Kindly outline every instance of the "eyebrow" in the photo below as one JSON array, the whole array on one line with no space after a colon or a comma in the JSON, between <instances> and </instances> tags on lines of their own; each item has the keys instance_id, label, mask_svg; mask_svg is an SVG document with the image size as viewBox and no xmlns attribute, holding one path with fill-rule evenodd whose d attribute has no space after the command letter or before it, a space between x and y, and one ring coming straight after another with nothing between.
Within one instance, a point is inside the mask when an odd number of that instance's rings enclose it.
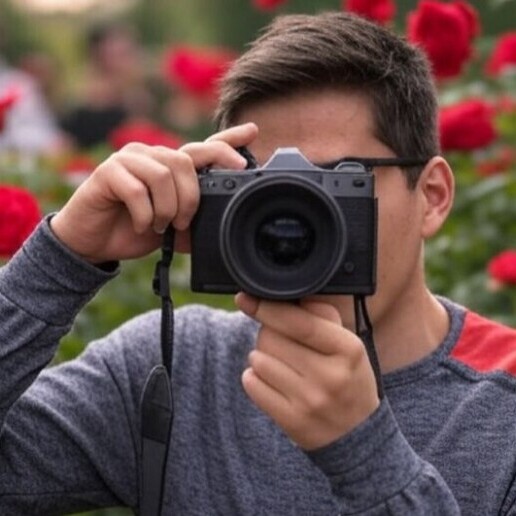
<instances>
[{"instance_id":1,"label":"eyebrow","mask_svg":"<svg viewBox=\"0 0 516 516\"><path fill-rule=\"evenodd\" d=\"M317 167L327 169L336 169L340 164L353 162L361 164L366 170L371 171L373 168L378 167L394 166L403 168L408 167L421 166L426 165L431 158L429 157L422 158L416 157L400 157L378 158L370 158L350 156L346 156L330 162L315 164Z\"/></svg>"}]
</instances>

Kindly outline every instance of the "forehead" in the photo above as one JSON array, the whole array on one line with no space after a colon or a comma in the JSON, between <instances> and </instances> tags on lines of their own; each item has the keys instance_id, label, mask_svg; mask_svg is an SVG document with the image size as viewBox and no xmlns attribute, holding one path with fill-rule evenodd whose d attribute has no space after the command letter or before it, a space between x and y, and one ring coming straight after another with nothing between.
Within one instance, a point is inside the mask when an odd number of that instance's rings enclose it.
<instances>
[{"instance_id":1,"label":"forehead","mask_svg":"<svg viewBox=\"0 0 516 516\"><path fill-rule=\"evenodd\" d=\"M259 136L249 147L260 163L264 162L277 147L297 147L313 162L327 161L346 155L372 156L376 155L387 156L393 153L375 137L374 122L369 100L363 94L330 89L325 90L305 92L265 101L242 110L235 123L255 122L259 129Z\"/></svg>"}]
</instances>

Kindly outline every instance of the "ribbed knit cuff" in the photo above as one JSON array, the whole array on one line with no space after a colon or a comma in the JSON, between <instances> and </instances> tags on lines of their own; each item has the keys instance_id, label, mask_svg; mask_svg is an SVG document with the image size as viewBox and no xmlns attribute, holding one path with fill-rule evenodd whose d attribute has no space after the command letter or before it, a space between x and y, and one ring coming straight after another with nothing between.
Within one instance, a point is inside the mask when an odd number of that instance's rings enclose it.
<instances>
[{"instance_id":1,"label":"ribbed knit cuff","mask_svg":"<svg viewBox=\"0 0 516 516\"><path fill-rule=\"evenodd\" d=\"M388 402L385 397L379 408L364 422L347 435L327 446L307 453L309 457L327 476L334 492L348 512L359 512L377 505L404 489L415 478L422 466L422 462L403 436L394 417Z\"/></svg>"}]
</instances>

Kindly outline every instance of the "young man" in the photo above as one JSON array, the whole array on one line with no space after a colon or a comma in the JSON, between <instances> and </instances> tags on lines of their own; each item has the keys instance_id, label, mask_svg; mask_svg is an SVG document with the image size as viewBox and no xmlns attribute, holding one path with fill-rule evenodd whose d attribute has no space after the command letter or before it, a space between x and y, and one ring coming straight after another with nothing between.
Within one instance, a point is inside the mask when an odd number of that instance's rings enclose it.
<instances>
[{"instance_id":1,"label":"young man","mask_svg":"<svg viewBox=\"0 0 516 516\"><path fill-rule=\"evenodd\" d=\"M313 295L296 303L260 300L241 293L235 298L239 312L226 313L199 306L177 309L172 374L174 417L164 487L162 514L375 515L515 514L516 432L516 382L509 370L516 343L516 334L430 293L424 283L423 242L438 231L449 213L453 197L453 175L438 149L436 130L436 99L426 61L421 53L385 29L341 12L278 18L231 70L224 83L217 120L221 131L202 143L189 143L177 151L132 144L110 157L76 192L60 212L42 224L20 252L2 271L0 280L2 436L0 442L1 514L55 514L86 507L122 504L138 510L141 497L140 397L149 371L159 360L160 313L143 314L90 346L80 358L38 374L51 359L59 338L68 330L77 312L116 271L117 260L140 257L160 246L162 231L170 221L177 231L176 249L189 251L189 226L200 202L196 170L208 165L239 170L247 164L235 149L245 145L262 165L278 147L297 147L312 163L325 164L350 156L362 158L420 158L425 165L405 170L394 165L374 168L379 209L377 293L367 301L384 382L385 395L381 400L364 346L354 332L353 302L346 296Z\"/></svg>"}]
</instances>

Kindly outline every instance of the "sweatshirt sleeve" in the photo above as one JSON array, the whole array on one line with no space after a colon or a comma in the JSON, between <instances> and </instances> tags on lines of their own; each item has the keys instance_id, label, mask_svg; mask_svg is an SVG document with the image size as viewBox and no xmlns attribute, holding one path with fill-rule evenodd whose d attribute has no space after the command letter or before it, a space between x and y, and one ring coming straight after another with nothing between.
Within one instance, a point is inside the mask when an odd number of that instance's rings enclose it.
<instances>
[{"instance_id":1,"label":"sweatshirt sleeve","mask_svg":"<svg viewBox=\"0 0 516 516\"><path fill-rule=\"evenodd\" d=\"M0 271L0 361L2 373L0 377L0 422L4 419L7 411L12 404L33 381L39 373L53 358L60 338L68 332L78 311L90 300L104 283L116 274L107 272L81 261L54 237L47 218L41 222L31 237L20 250Z\"/></svg>"},{"instance_id":2,"label":"sweatshirt sleeve","mask_svg":"<svg viewBox=\"0 0 516 516\"><path fill-rule=\"evenodd\" d=\"M121 386L128 375L123 355L108 364L103 349L112 349L111 341L123 338L114 336L107 337L108 346L90 346L79 360L43 370L53 357L60 338L68 332L76 314L104 283L117 273L104 271L81 261L56 240L45 219L17 254L0 271L0 414L2 427L0 437L0 514L5 516L25 514L62 514L77 508L136 503L137 491L135 478L135 456L134 421L127 422L128 405L134 402L128 389ZM117 419L108 417L113 412L121 415ZM127 476L119 475L120 471L128 471Z\"/></svg>"},{"instance_id":3,"label":"sweatshirt sleeve","mask_svg":"<svg viewBox=\"0 0 516 516\"><path fill-rule=\"evenodd\" d=\"M453 495L438 471L430 464L419 457L406 440L398 426L387 399L385 397L380 406L370 418L356 428L349 434L325 447L309 452L308 456L326 475L343 514L354 514L368 516L384 515L439 516L460 515L460 509Z\"/></svg>"}]
</instances>

